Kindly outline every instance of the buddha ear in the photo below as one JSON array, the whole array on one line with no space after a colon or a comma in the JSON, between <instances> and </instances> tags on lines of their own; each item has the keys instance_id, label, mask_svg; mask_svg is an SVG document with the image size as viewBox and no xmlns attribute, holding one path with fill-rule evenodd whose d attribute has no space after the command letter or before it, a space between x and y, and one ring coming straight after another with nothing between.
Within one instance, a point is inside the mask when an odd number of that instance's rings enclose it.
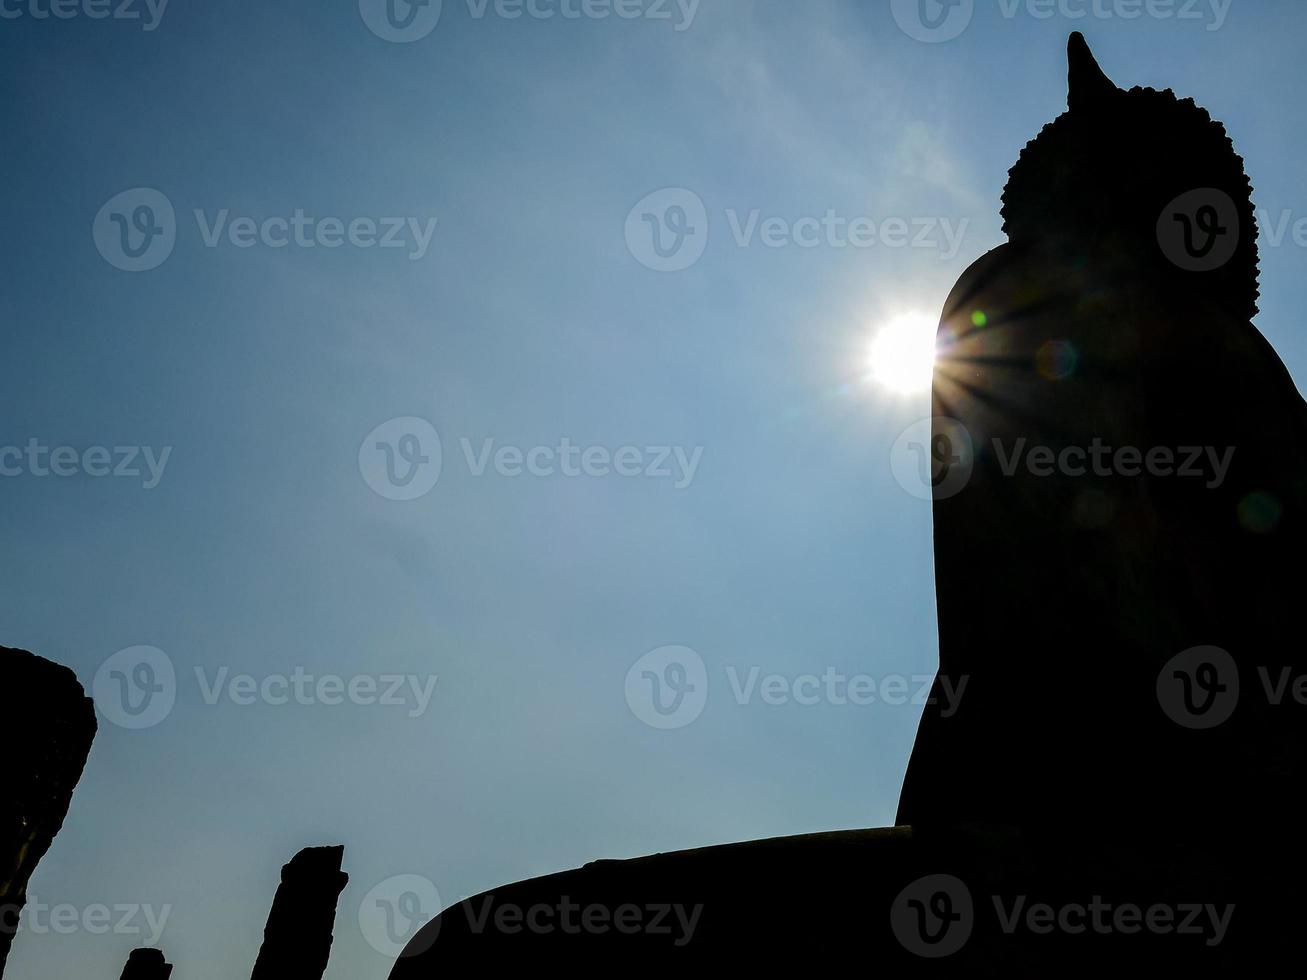
<instances>
[{"instance_id":1,"label":"buddha ear","mask_svg":"<svg viewBox=\"0 0 1307 980\"><path fill-rule=\"evenodd\" d=\"M1068 105L1070 109L1088 108L1121 91L1104 73L1095 59L1083 35L1079 31L1071 34L1068 45L1069 77Z\"/></svg>"}]
</instances>

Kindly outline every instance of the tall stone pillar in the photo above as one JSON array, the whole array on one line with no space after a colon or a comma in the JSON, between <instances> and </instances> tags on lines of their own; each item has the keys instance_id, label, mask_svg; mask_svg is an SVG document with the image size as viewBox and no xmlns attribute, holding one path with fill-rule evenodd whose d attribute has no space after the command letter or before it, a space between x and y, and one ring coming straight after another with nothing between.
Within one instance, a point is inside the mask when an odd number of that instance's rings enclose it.
<instances>
[{"instance_id":1,"label":"tall stone pillar","mask_svg":"<svg viewBox=\"0 0 1307 980\"><path fill-rule=\"evenodd\" d=\"M308 848L301 850L284 868L265 929L264 940L250 980L321 980L328 962L338 897L348 881L348 875L341 870L344 846Z\"/></svg>"},{"instance_id":2,"label":"tall stone pillar","mask_svg":"<svg viewBox=\"0 0 1307 980\"><path fill-rule=\"evenodd\" d=\"M97 729L93 705L72 671L25 651L0 647L0 728L4 754L0 769L0 972L1 976L26 901L29 878L62 826L75 788L81 776Z\"/></svg>"}]
</instances>

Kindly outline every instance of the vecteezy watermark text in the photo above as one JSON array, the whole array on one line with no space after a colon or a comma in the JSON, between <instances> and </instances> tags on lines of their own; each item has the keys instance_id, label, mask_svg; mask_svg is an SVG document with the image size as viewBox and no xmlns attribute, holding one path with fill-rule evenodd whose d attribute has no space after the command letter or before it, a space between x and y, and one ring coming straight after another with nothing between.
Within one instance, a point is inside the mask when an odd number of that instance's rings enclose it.
<instances>
[{"instance_id":1,"label":"vecteezy watermark text","mask_svg":"<svg viewBox=\"0 0 1307 980\"><path fill-rule=\"evenodd\" d=\"M677 948L687 945L692 939L703 911L702 903L689 907L674 903L625 904L611 906L596 902L581 904L564 895L556 902L541 902L526 906L515 903L497 901L494 895L486 895L477 900L468 899L460 904L473 934L492 933L506 935L525 933L544 935L560 933L568 935L601 935L609 933L668 937Z\"/></svg>"},{"instance_id":2,"label":"vecteezy watermark text","mask_svg":"<svg viewBox=\"0 0 1307 980\"><path fill-rule=\"evenodd\" d=\"M613 449L599 445L581 445L564 436L554 444L521 445L503 444L493 438L472 439L464 437L459 440L460 456L472 478L483 478L491 474L507 479L530 478L643 478L668 481L676 491L691 487L702 461L704 446L690 448L676 445L625 445ZM399 417L379 425L364 438L357 455L361 475L374 493L391 500L414 500L430 492L439 480L445 461L440 437L429 421L416 417Z\"/></svg>"},{"instance_id":3,"label":"vecteezy watermark text","mask_svg":"<svg viewBox=\"0 0 1307 980\"><path fill-rule=\"evenodd\" d=\"M559 475L569 478L587 477L598 478L614 475L627 478L641 477L669 479L675 489L685 489L692 484L704 453L702 445L691 450L681 446L624 446L611 451L605 446L580 446L563 437L556 446L537 446L526 448L510 445L497 446L495 439L484 439L476 446L467 438L460 439L460 445L471 475L484 476L488 467L500 476L510 478L525 476L545 478Z\"/></svg>"},{"instance_id":4,"label":"vecteezy watermark text","mask_svg":"<svg viewBox=\"0 0 1307 980\"><path fill-rule=\"evenodd\" d=\"M91 20L141 21L143 31L152 32L159 26L169 0L0 0L0 20L30 19L38 21L51 20L71 20L79 17Z\"/></svg>"},{"instance_id":5,"label":"vecteezy watermark text","mask_svg":"<svg viewBox=\"0 0 1307 980\"><path fill-rule=\"evenodd\" d=\"M1055 906L1042 902L1030 903L1027 896L1019 895L1005 901L1002 896L994 895L992 901L1002 930L1009 935L1024 930L1036 935L1047 935L1057 932L1069 935L1078 935L1090 932L1101 935L1115 934L1129 935L1144 932L1160 935L1201 936L1208 947L1218 946L1224 939L1234 911L1234 905L1217 906L1207 903L1154 903L1146 905L1128 902L1112 904L1095 895L1085 903L1069 903Z\"/></svg>"},{"instance_id":6,"label":"vecteezy watermark text","mask_svg":"<svg viewBox=\"0 0 1307 980\"><path fill-rule=\"evenodd\" d=\"M960 250L971 220L934 216L889 216L847 215L828 208L821 214L795 218L763 213L761 209L740 210L728 207L723 212L733 243L742 250L757 245L764 248L833 249L910 248L937 251L942 259L953 259ZM629 252L640 264L659 272L679 272L696 264L707 249L710 230L709 210L697 193L685 188L666 188L643 197L627 215L624 233Z\"/></svg>"},{"instance_id":7,"label":"vecteezy watermark text","mask_svg":"<svg viewBox=\"0 0 1307 980\"><path fill-rule=\"evenodd\" d=\"M227 665L211 670L197 665L192 670L203 705L216 706L224 701L240 708L259 704L274 707L290 705L334 707L343 705L406 709L409 718L424 716L430 705L438 682L437 674L374 673L347 675L332 673L314 673L299 665L287 673L273 672L257 676L247 673L233 673ZM103 662L93 679L92 696L101 715L113 724L126 729L145 729L159 724L171 714L178 697L178 678L172 659L158 647L139 645L120 650Z\"/></svg>"},{"instance_id":8,"label":"vecteezy watermark text","mask_svg":"<svg viewBox=\"0 0 1307 980\"><path fill-rule=\"evenodd\" d=\"M343 676L331 673L316 675L297 665L290 674L273 673L259 677L246 673L232 675L228 667L221 667L210 677L204 667L196 666L194 671L203 702L212 707L224 699L237 706L263 704L276 707L289 704L335 706L342 705L396 707L408 708L408 717L415 718L425 713L431 701L439 675L388 674Z\"/></svg>"},{"instance_id":9,"label":"vecteezy watermark text","mask_svg":"<svg viewBox=\"0 0 1307 980\"><path fill-rule=\"evenodd\" d=\"M1225 23L1233 0L998 0L998 12L1003 19L1011 21L1022 15L1038 20L1063 19L1074 23L1088 19L1133 21L1142 18L1204 23L1207 31L1218 31ZM929 43L938 43L956 39L970 26L976 10L975 0L891 0L891 12L900 29L914 39Z\"/></svg>"},{"instance_id":10,"label":"vecteezy watermark text","mask_svg":"<svg viewBox=\"0 0 1307 980\"><path fill-rule=\"evenodd\" d=\"M109 904L96 903L80 906L69 903L45 904L33 895L21 910L16 904L0 905L0 933L12 935L22 931L37 935L72 935L80 932L92 935L108 935L144 937L144 945L155 946L161 939L172 910L170 903L156 908L151 904L128 903Z\"/></svg>"},{"instance_id":11,"label":"vecteezy watermark text","mask_svg":"<svg viewBox=\"0 0 1307 980\"><path fill-rule=\"evenodd\" d=\"M1143 19L1203 22L1208 32L1222 29L1234 0L998 0L999 11L1004 19L1012 20L1022 13L1034 19L1049 20L1058 17L1072 21L1089 19L1104 20L1116 19L1129 21Z\"/></svg>"},{"instance_id":12,"label":"vecteezy watermark text","mask_svg":"<svg viewBox=\"0 0 1307 980\"><path fill-rule=\"evenodd\" d=\"M348 220L334 217L312 217L298 207L289 217L275 216L258 219L246 216L231 218L229 209L223 209L210 216L202 210L195 210L194 215L206 248L218 248L225 240L235 247L245 249L261 245L273 249L290 247L335 249L346 245L360 249L407 249L410 261L418 261L427 254L439 219L433 217L422 219L411 217L357 217Z\"/></svg>"},{"instance_id":13,"label":"vecteezy watermark text","mask_svg":"<svg viewBox=\"0 0 1307 980\"><path fill-rule=\"evenodd\" d=\"M35 438L30 438L24 446L0 446L0 477L67 478L83 475L93 478L116 478L141 479L143 489L151 490L159 485L172 452L173 446L165 446L157 450L147 446L93 446L82 449L66 445L52 447Z\"/></svg>"},{"instance_id":14,"label":"vecteezy watermark text","mask_svg":"<svg viewBox=\"0 0 1307 980\"><path fill-rule=\"evenodd\" d=\"M830 208L820 217L803 217L793 220L780 216L764 216L758 208L743 214L729 207L725 212L734 243L741 248L750 247L755 241L765 247L774 249L792 246L804 249L823 247L835 249L865 249L880 246L893 249L908 248L937 250L945 260L957 255L970 222L968 218L961 218L955 223L948 217L889 217L879 220L869 216L842 216Z\"/></svg>"},{"instance_id":15,"label":"vecteezy watermark text","mask_svg":"<svg viewBox=\"0 0 1307 980\"><path fill-rule=\"evenodd\" d=\"M568 21L614 19L628 21L672 22L675 32L683 32L693 24L701 0L465 0L470 19L479 21L491 17L512 21L523 19L546 21L557 19ZM358 0L359 12L366 26L380 39L394 43L413 43L430 35L440 21L444 5L443 0Z\"/></svg>"},{"instance_id":16,"label":"vecteezy watermark text","mask_svg":"<svg viewBox=\"0 0 1307 980\"><path fill-rule=\"evenodd\" d=\"M1022 437L1008 441L994 436L987 447L975 445L967 428L955 419L940 417L919 420L900 433L891 450L891 470L900 487L919 500L946 499L961 492L969 484L981 449L988 448L1002 477L1133 478L1142 476L1200 480L1205 489L1218 490L1226 480L1236 452L1236 447L1188 446L1115 446L1097 436L1084 445L1043 445Z\"/></svg>"},{"instance_id":17,"label":"vecteezy watermark text","mask_svg":"<svg viewBox=\"0 0 1307 980\"><path fill-rule=\"evenodd\" d=\"M676 32L683 32L693 25L701 0L465 0L471 18L479 20L492 13L498 18L510 20L525 18L540 20L550 20L556 17L565 20L604 20L610 17L625 20L671 21Z\"/></svg>"},{"instance_id":18,"label":"vecteezy watermark text","mask_svg":"<svg viewBox=\"0 0 1307 980\"><path fill-rule=\"evenodd\" d=\"M797 705L867 706L877 704L892 706L934 704L936 700L931 693L936 678L934 674L901 675L893 674L877 677L865 674L845 674L830 666L820 675L810 673L791 676L775 673L764 675L756 664L743 674L738 667L731 665L725 671L735 703L742 706L753 703L755 699L772 706ZM969 680L964 674L955 684L952 678L940 674L940 692L943 697L942 717L947 718L955 713Z\"/></svg>"},{"instance_id":19,"label":"vecteezy watermark text","mask_svg":"<svg viewBox=\"0 0 1307 980\"><path fill-rule=\"evenodd\" d=\"M991 442L1001 471L1007 477L1015 476L1022 468L1031 476L1042 478L1057 475L1076 477L1091 475L1105 477L1116 475L1127 477L1146 475L1159 477L1200 478L1207 489L1217 489L1223 484L1235 452L1234 446L1218 450L1214 447L1154 447L1144 450L1132 446L1112 447L1096 437L1087 447L1067 446L1058 448L1042 445L1029 445L1025 438L1019 438L1006 447L1000 439L996 438Z\"/></svg>"},{"instance_id":20,"label":"vecteezy watermark text","mask_svg":"<svg viewBox=\"0 0 1307 980\"><path fill-rule=\"evenodd\" d=\"M1085 901L1054 904L1031 900L1029 895L1002 896L989 895L999 929L1008 936L1023 932L1043 936L1056 933L1067 936L1110 935L1130 936L1142 933L1164 936L1201 938L1207 947L1219 946L1225 939L1236 906L1230 904L1150 902L1108 902L1098 895L1088 896ZM924 958L940 958L952 955L967 945L983 906L978 908L966 883L953 875L935 874L912 881L898 894L890 909L891 926L898 940L909 952Z\"/></svg>"},{"instance_id":21,"label":"vecteezy watermark text","mask_svg":"<svg viewBox=\"0 0 1307 980\"><path fill-rule=\"evenodd\" d=\"M883 705L889 707L943 704L943 718L954 714L967 687L968 677L888 674L880 677L857 673L847 674L832 666L822 672L791 675L773 672L765 674L759 665L742 668L732 664L723 668L727 686L736 705L747 706L758 703L772 707L828 705L834 707ZM706 707L710 687L709 674L703 658L689 646L669 645L647 652L629 668L625 681L625 699L634 716L651 727L664 730L683 728L697 719Z\"/></svg>"},{"instance_id":22,"label":"vecteezy watermark text","mask_svg":"<svg viewBox=\"0 0 1307 980\"><path fill-rule=\"evenodd\" d=\"M201 243L210 250L228 246L244 250L261 247L277 250L289 248L334 250L344 247L365 250L405 250L408 260L417 262L428 254L438 222L438 217L397 216L357 216L348 218L310 215L301 207L288 214L267 216L233 215L228 207L212 212L196 208L193 213ZM173 253L178 235L178 222L171 200L157 189L140 187L117 194L103 205L93 222L92 233L97 250L108 263L122 271L143 272L159 267Z\"/></svg>"},{"instance_id":23,"label":"vecteezy watermark text","mask_svg":"<svg viewBox=\"0 0 1307 980\"><path fill-rule=\"evenodd\" d=\"M555 935L617 935L663 937L677 948L690 944L705 908L701 903L691 906L675 903L624 903L612 906L601 902L579 902L564 894L556 900L525 905L504 900L492 893L460 901L443 912L443 919L460 914L465 920L467 930L475 935ZM424 942L414 943L421 931L441 915L441 900L436 886L424 876L408 874L390 877L371 888L359 906L359 926L365 938L374 949L391 958L416 955L428 948L435 938L435 928L427 931Z\"/></svg>"}]
</instances>

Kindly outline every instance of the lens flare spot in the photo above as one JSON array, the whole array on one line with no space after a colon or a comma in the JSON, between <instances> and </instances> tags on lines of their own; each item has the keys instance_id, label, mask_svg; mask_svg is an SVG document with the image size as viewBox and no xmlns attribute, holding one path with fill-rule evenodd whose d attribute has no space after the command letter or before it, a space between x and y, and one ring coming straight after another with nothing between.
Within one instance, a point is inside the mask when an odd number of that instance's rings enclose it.
<instances>
[{"instance_id":1,"label":"lens flare spot","mask_svg":"<svg viewBox=\"0 0 1307 980\"><path fill-rule=\"evenodd\" d=\"M1045 342L1038 350L1035 358L1037 371L1044 378L1051 381L1062 380L1072 375L1078 367L1079 354L1076 348L1071 342L1064 340L1051 340Z\"/></svg>"},{"instance_id":2,"label":"lens flare spot","mask_svg":"<svg viewBox=\"0 0 1307 980\"><path fill-rule=\"evenodd\" d=\"M1237 509L1239 522L1244 529L1254 534L1265 534L1274 530L1279 524L1282 514L1282 506L1274 496L1265 492L1258 491L1247 495L1239 504Z\"/></svg>"}]
</instances>

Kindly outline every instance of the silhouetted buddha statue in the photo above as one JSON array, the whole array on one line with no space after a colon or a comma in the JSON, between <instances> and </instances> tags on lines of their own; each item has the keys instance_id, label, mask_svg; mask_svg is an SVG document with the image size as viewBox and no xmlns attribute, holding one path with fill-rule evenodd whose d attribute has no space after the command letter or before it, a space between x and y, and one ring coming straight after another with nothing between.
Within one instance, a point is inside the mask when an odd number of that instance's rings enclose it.
<instances>
[{"instance_id":1,"label":"silhouetted buddha statue","mask_svg":"<svg viewBox=\"0 0 1307 980\"><path fill-rule=\"evenodd\" d=\"M1305 405L1275 352L1249 321L1257 310L1257 247L1251 187L1225 129L1191 101L1150 89L1121 90L1105 77L1079 33L1071 37L1069 109L1026 147L1010 174L1002 211L1010 241L982 257L963 275L945 305L934 391L935 548L941 673L968 682L955 714L926 709L901 797L900 824L1000 826L1057 833L1080 824L1193 836L1212 824L1288 821L1299 809L1307 710L1293 703L1293 679L1303 658L1297 644L1307 444Z\"/></svg>"}]
</instances>

